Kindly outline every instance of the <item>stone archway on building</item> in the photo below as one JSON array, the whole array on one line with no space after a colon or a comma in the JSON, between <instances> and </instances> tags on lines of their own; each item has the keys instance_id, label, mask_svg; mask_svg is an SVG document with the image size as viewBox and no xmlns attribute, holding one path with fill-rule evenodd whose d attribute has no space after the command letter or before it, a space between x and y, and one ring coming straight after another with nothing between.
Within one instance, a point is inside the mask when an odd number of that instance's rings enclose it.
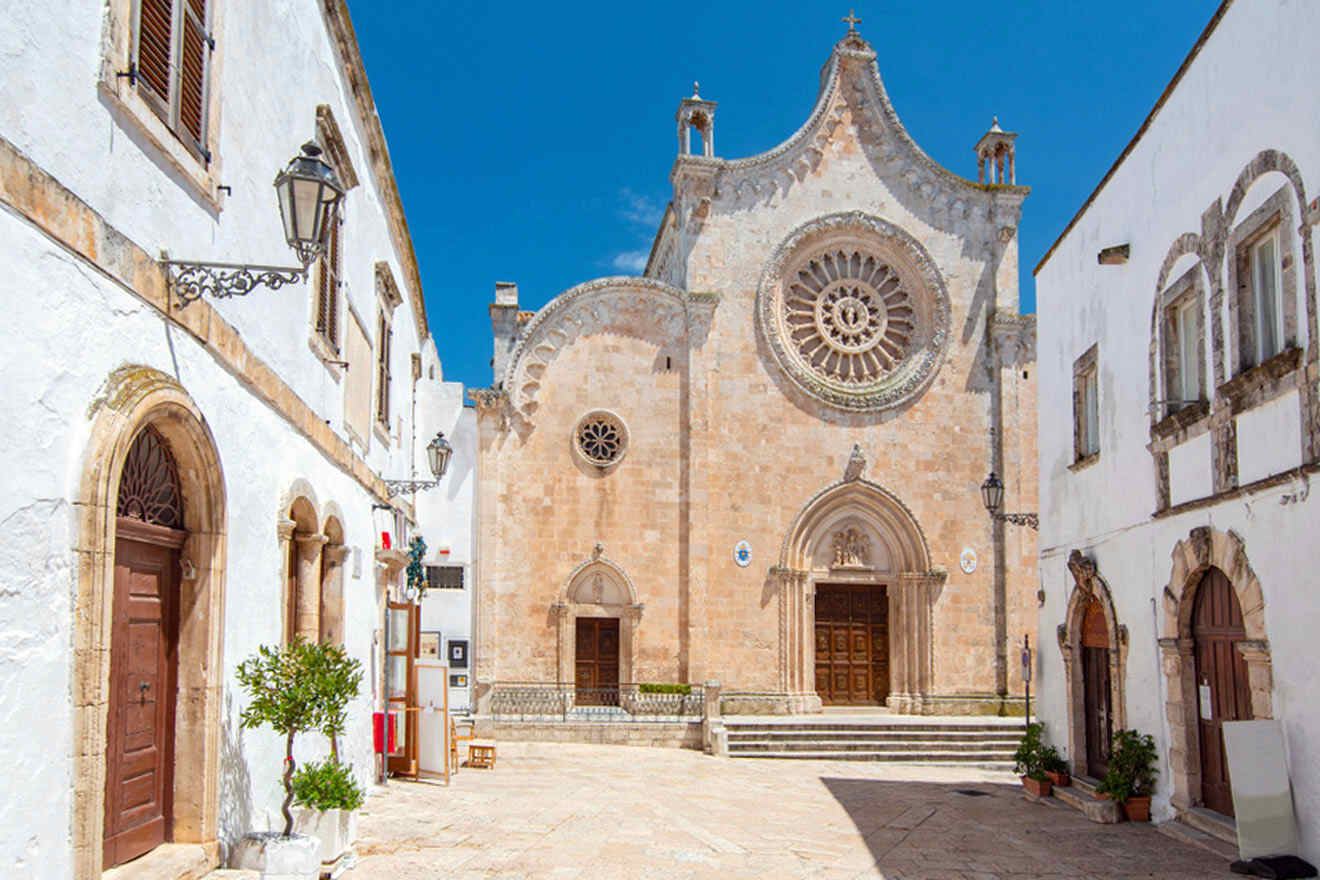
<instances>
[{"instance_id":1,"label":"stone archway on building","mask_svg":"<svg viewBox=\"0 0 1320 880\"><path fill-rule=\"evenodd\" d=\"M149 532L168 544L170 572L161 571L160 582L176 612L170 635L176 654L170 663L175 699L168 725L173 733L172 759L165 771L170 781L166 840L200 845L212 865L217 862L220 713L226 541L226 503L223 476L215 442L196 403L175 379L150 367L127 365L113 372L91 408L92 426L78 492L78 588L73 610L73 819L71 833L76 876L98 876L106 866L107 806L108 752L112 719L112 663L117 654L115 618L117 564L131 561L117 558L117 542ZM120 516L120 490L131 449L144 432L170 455L181 501L181 521L165 532Z\"/></svg>"},{"instance_id":2,"label":"stone archway on building","mask_svg":"<svg viewBox=\"0 0 1320 880\"><path fill-rule=\"evenodd\" d=\"M343 568L350 549L345 543L344 517L338 505L333 501L327 501L323 508L321 533L326 539L321 551L319 591L319 641L343 646L345 641L344 582Z\"/></svg>"},{"instance_id":3,"label":"stone archway on building","mask_svg":"<svg viewBox=\"0 0 1320 880\"><path fill-rule=\"evenodd\" d=\"M322 513L314 489L306 479L296 478L282 497L277 525L283 569L282 575L283 595L281 606L282 638L286 644L298 637L314 642L320 639L322 567L322 553L328 539L322 532Z\"/></svg>"},{"instance_id":4,"label":"stone archway on building","mask_svg":"<svg viewBox=\"0 0 1320 880\"><path fill-rule=\"evenodd\" d=\"M948 575L932 568L924 533L911 511L895 496L877 484L853 476L824 489L802 507L784 539L778 565L771 570L779 600L779 679L791 712L816 712L824 705L817 678L817 657L832 666L829 675L856 675L855 683L863 677L861 666L869 666L871 702L882 702L896 712L923 714L934 710L929 701L933 688L932 606ZM842 595L848 595L850 607L846 635L840 635L837 618L842 618ZM818 592L840 608L816 614ZM835 654L849 649L843 640L850 639L856 656L839 665ZM861 684L850 686L848 702L856 702Z\"/></svg>"},{"instance_id":5,"label":"stone archway on building","mask_svg":"<svg viewBox=\"0 0 1320 880\"><path fill-rule=\"evenodd\" d=\"M606 673L606 678L615 678L614 685L633 683L636 635L644 607L638 600L635 587L626 572L616 563L604 556L602 547L597 545L590 558L578 565L570 575L552 608L556 624L557 680L560 685L578 683L580 641L589 631L594 646L590 658L584 655L583 662L597 666L612 659L606 655L614 652L614 674Z\"/></svg>"},{"instance_id":6,"label":"stone archway on building","mask_svg":"<svg viewBox=\"0 0 1320 880\"><path fill-rule=\"evenodd\" d=\"M1171 732L1170 767L1173 806L1180 811L1204 805L1202 767L1201 719L1197 675L1197 595L1221 573L1239 607L1241 638L1231 642L1246 669L1244 711L1253 719L1273 719L1271 654L1266 632L1263 594L1259 581L1249 563L1243 541L1236 533L1205 526L1196 528L1173 548L1171 577L1163 592L1163 635L1159 642L1168 695L1165 709Z\"/></svg>"},{"instance_id":7,"label":"stone archway on building","mask_svg":"<svg viewBox=\"0 0 1320 880\"><path fill-rule=\"evenodd\" d=\"M1078 550L1073 550L1066 564L1075 581L1063 623L1058 627L1057 635L1064 663L1067 698L1067 743L1072 772L1079 776L1092 776L1103 772L1112 732L1126 727L1125 677L1128 646L1128 631L1126 625L1119 624L1109 588L1093 561Z\"/></svg>"}]
</instances>

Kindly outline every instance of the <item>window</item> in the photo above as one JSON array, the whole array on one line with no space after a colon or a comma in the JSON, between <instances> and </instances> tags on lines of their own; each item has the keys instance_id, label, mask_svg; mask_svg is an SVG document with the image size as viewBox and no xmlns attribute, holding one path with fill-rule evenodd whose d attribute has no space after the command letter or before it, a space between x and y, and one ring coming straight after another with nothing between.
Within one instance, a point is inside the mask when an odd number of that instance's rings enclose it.
<instances>
[{"instance_id":1,"label":"window","mask_svg":"<svg viewBox=\"0 0 1320 880\"><path fill-rule=\"evenodd\" d=\"M1283 315L1280 301L1279 280L1280 275L1279 260L1278 233L1276 228L1250 247L1249 266L1252 304L1254 316L1254 348L1252 365L1262 363L1282 351L1283 329Z\"/></svg>"},{"instance_id":2,"label":"window","mask_svg":"<svg viewBox=\"0 0 1320 880\"><path fill-rule=\"evenodd\" d=\"M1074 363L1074 456L1076 464L1086 462L1098 454L1099 449L1098 396L1098 348L1094 345Z\"/></svg>"},{"instance_id":3,"label":"window","mask_svg":"<svg viewBox=\"0 0 1320 880\"><path fill-rule=\"evenodd\" d=\"M1163 297L1163 332L1161 342L1164 383L1161 396L1164 406L1164 414L1170 415L1202 400L1204 383L1204 335L1202 313L1202 300L1198 270L1194 268Z\"/></svg>"},{"instance_id":4,"label":"window","mask_svg":"<svg viewBox=\"0 0 1320 880\"><path fill-rule=\"evenodd\" d=\"M144 100L183 144L205 162L210 163L211 155L208 146L208 79L211 54L216 45L208 29L208 0L138 0L136 25L134 30L132 78Z\"/></svg>"},{"instance_id":5,"label":"window","mask_svg":"<svg viewBox=\"0 0 1320 880\"><path fill-rule=\"evenodd\" d=\"M428 565L427 570L427 589L449 589L462 590L464 586L463 568L459 566L446 566Z\"/></svg>"},{"instance_id":6,"label":"window","mask_svg":"<svg viewBox=\"0 0 1320 880\"><path fill-rule=\"evenodd\" d=\"M316 295L315 331L336 355L340 349L339 314L340 295L342 280L342 241L343 219L341 214L333 218L326 231L325 249L320 257Z\"/></svg>"},{"instance_id":7,"label":"window","mask_svg":"<svg viewBox=\"0 0 1320 880\"><path fill-rule=\"evenodd\" d=\"M379 311L378 329L377 364L377 387L376 418L378 423L388 434L390 417L390 352L392 340L392 331L385 311Z\"/></svg>"}]
</instances>

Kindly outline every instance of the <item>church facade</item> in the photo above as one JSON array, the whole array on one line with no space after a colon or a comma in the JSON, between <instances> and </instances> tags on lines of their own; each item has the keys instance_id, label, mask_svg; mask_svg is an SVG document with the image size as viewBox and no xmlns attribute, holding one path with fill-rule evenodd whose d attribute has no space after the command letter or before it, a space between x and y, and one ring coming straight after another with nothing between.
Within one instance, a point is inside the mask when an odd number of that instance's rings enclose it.
<instances>
[{"instance_id":1,"label":"church facade","mask_svg":"<svg viewBox=\"0 0 1320 880\"><path fill-rule=\"evenodd\" d=\"M478 409L475 675L479 709L509 682L540 682L607 690L623 683L720 681L726 712L808 712L826 705L883 705L908 714L1022 712L1017 650L1036 617L1036 534L987 514L978 487L992 470L1006 486L1004 510L1036 509L1034 319L1018 314L1018 220L1028 188L1015 185L1013 135L994 126L976 145L982 179L975 183L939 166L912 141L888 100L871 46L851 26L826 63L816 106L798 132L769 152L733 161L715 156L715 103L695 94L680 103L673 192L642 277L605 277L567 290L536 312L520 310L516 284L498 284L492 309L494 385L471 392Z\"/></svg>"}]
</instances>

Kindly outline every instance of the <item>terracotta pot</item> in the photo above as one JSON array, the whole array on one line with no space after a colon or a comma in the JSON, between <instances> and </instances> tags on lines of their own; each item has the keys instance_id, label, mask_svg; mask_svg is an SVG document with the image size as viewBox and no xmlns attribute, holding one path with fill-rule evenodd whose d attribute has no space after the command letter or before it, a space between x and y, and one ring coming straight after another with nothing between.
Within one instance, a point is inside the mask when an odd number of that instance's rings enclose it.
<instances>
[{"instance_id":1,"label":"terracotta pot","mask_svg":"<svg viewBox=\"0 0 1320 880\"><path fill-rule=\"evenodd\" d=\"M1136 821L1145 822L1150 820L1150 812L1151 798L1148 796L1142 796L1138 797L1134 796L1129 798L1123 805L1124 812L1130 821Z\"/></svg>"},{"instance_id":2,"label":"terracotta pot","mask_svg":"<svg viewBox=\"0 0 1320 880\"><path fill-rule=\"evenodd\" d=\"M1049 771L1045 771L1052 785L1056 787L1066 787L1070 786L1070 774L1066 771L1059 772Z\"/></svg>"},{"instance_id":3,"label":"terracotta pot","mask_svg":"<svg viewBox=\"0 0 1320 880\"><path fill-rule=\"evenodd\" d=\"M1038 797L1043 797L1050 796L1052 788L1049 780L1036 780L1028 776L1022 776L1020 778L1025 789Z\"/></svg>"}]
</instances>

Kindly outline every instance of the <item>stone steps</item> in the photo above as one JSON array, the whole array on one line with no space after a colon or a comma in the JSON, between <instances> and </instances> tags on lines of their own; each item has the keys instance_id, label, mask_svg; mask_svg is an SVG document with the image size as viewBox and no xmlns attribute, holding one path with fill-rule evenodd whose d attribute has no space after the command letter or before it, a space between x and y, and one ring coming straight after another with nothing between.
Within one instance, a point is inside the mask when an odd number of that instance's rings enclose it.
<instances>
[{"instance_id":1,"label":"stone steps","mask_svg":"<svg viewBox=\"0 0 1320 880\"><path fill-rule=\"evenodd\" d=\"M1238 852L1237 847L1187 824L1180 820L1176 820L1157 825L1157 830L1169 837L1198 847L1213 853L1229 861L1234 861L1238 859Z\"/></svg>"},{"instance_id":2,"label":"stone steps","mask_svg":"<svg viewBox=\"0 0 1320 880\"><path fill-rule=\"evenodd\" d=\"M973 765L994 769L1012 769L1012 757L1020 737L1020 726L1016 724L954 720L940 723L914 720L892 721L869 718L847 719L840 718L810 719L785 718L772 721L725 719L730 757L870 761Z\"/></svg>"}]
</instances>

